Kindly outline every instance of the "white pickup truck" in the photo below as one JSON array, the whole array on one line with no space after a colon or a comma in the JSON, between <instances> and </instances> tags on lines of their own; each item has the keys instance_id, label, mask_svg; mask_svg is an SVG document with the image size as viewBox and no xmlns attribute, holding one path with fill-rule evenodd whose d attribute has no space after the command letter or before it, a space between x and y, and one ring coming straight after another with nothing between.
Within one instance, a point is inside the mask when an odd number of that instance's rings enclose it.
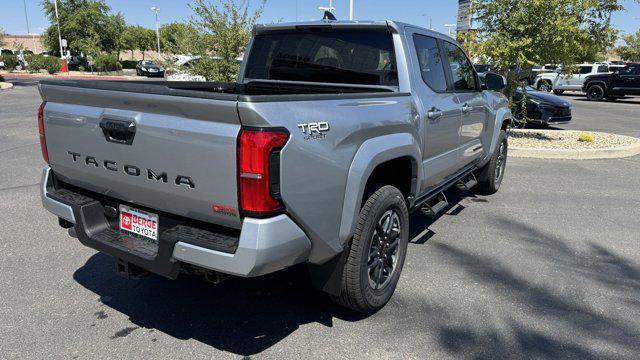
<instances>
[{"instance_id":1,"label":"white pickup truck","mask_svg":"<svg viewBox=\"0 0 640 360\"><path fill-rule=\"evenodd\" d=\"M570 74L562 74L561 72L562 68L558 68L556 71L548 73L543 73L536 76L533 86L540 91L545 91L549 92L553 91L556 95L560 95L565 91L581 91L585 80L589 76L597 74L610 73L609 66L603 63L594 63L590 64L581 64L577 66L577 72Z\"/></svg>"}]
</instances>

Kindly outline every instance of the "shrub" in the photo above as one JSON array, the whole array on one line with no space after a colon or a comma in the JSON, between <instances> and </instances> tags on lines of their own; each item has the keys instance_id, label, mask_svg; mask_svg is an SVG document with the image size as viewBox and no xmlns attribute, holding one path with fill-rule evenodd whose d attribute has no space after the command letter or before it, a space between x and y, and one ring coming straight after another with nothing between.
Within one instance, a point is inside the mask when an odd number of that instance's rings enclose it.
<instances>
[{"instance_id":1,"label":"shrub","mask_svg":"<svg viewBox=\"0 0 640 360\"><path fill-rule=\"evenodd\" d=\"M583 142L588 142L590 143L594 141L595 139L593 135L591 134L585 133L579 134L578 141Z\"/></svg>"},{"instance_id":2,"label":"shrub","mask_svg":"<svg viewBox=\"0 0 640 360\"><path fill-rule=\"evenodd\" d=\"M122 68L127 69L135 69L137 64L137 61L133 60L121 60Z\"/></svg>"},{"instance_id":3,"label":"shrub","mask_svg":"<svg viewBox=\"0 0 640 360\"><path fill-rule=\"evenodd\" d=\"M101 72L106 72L120 70L122 66L115 55L108 54L104 55L99 55L95 58L94 65L97 70Z\"/></svg>"},{"instance_id":4,"label":"shrub","mask_svg":"<svg viewBox=\"0 0 640 360\"><path fill-rule=\"evenodd\" d=\"M43 58L44 60L44 56L33 54L35 55L30 55L25 58L27 65L27 71L31 73L36 73L43 69L44 63Z\"/></svg>"},{"instance_id":5,"label":"shrub","mask_svg":"<svg viewBox=\"0 0 640 360\"><path fill-rule=\"evenodd\" d=\"M10 72L14 71L16 66L18 63L18 59L16 55L2 55L0 58L3 63L4 61L5 67L5 69Z\"/></svg>"},{"instance_id":6,"label":"shrub","mask_svg":"<svg viewBox=\"0 0 640 360\"><path fill-rule=\"evenodd\" d=\"M47 57L42 57L42 68L46 70L49 74L53 74L59 71L61 66L61 60L56 57L51 56Z\"/></svg>"}]
</instances>

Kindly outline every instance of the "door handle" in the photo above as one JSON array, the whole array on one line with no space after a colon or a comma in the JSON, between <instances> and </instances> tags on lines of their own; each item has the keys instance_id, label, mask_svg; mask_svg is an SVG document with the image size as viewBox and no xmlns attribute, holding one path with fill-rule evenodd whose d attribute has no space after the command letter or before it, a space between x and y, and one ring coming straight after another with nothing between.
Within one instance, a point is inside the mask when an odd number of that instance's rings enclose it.
<instances>
[{"instance_id":1,"label":"door handle","mask_svg":"<svg viewBox=\"0 0 640 360\"><path fill-rule=\"evenodd\" d=\"M468 104L464 104L462 107L462 112L464 113L468 113L472 111L473 110L473 106L469 106Z\"/></svg>"},{"instance_id":2,"label":"door handle","mask_svg":"<svg viewBox=\"0 0 640 360\"><path fill-rule=\"evenodd\" d=\"M432 109L428 111L427 116L429 119L434 120L435 120L443 116L443 112L440 110L434 107Z\"/></svg>"}]
</instances>

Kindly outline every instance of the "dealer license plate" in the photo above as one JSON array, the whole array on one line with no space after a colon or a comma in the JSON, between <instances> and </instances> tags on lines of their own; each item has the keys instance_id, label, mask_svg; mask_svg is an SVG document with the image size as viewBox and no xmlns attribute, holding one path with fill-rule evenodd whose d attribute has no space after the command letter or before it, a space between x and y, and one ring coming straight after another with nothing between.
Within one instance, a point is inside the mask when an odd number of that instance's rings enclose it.
<instances>
[{"instance_id":1,"label":"dealer license plate","mask_svg":"<svg viewBox=\"0 0 640 360\"><path fill-rule=\"evenodd\" d=\"M120 230L125 233L134 234L157 242L158 238L158 215L133 208L123 205L119 205L120 215Z\"/></svg>"}]
</instances>

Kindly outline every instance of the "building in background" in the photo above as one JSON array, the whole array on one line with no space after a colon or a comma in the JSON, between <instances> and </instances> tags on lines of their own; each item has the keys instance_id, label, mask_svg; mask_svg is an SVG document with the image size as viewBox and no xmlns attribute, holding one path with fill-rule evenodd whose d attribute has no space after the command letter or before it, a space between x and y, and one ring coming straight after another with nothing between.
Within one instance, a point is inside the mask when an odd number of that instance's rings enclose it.
<instances>
[{"instance_id":1,"label":"building in background","mask_svg":"<svg viewBox=\"0 0 640 360\"><path fill-rule=\"evenodd\" d=\"M42 42L42 35L6 35L4 38L4 42L6 43L5 47L9 49L16 50L21 49L26 50L30 50L37 54L46 51Z\"/></svg>"}]
</instances>

